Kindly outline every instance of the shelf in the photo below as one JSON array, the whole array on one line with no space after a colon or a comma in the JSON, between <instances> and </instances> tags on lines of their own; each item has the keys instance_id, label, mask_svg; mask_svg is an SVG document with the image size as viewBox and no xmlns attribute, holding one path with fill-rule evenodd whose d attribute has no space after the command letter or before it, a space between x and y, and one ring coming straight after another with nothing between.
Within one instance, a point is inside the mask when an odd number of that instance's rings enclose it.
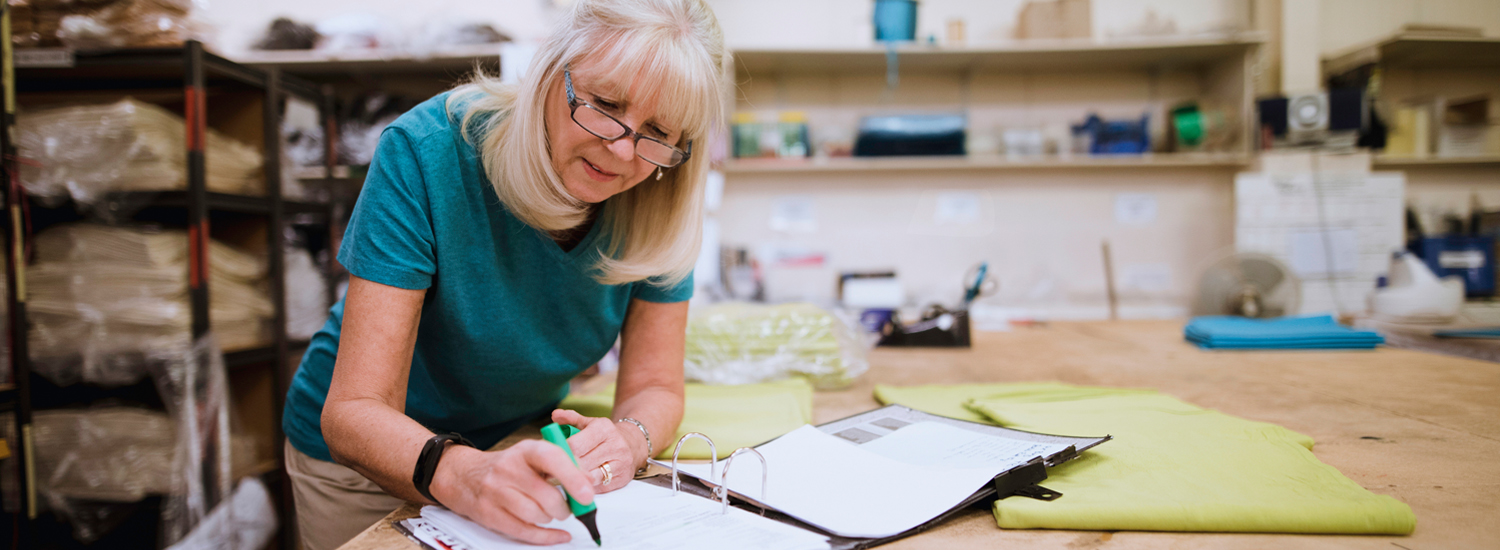
<instances>
[{"instance_id":1,"label":"shelf","mask_svg":"<svg viewBox=\"0 0 1500 550\"><path fill-rule=\"evenodd\" d=\"M1120 40L1104 42L1092 40L1043 40L1017 41L1004 48L966 48L954 49L914 45L898 47L898 63L901 69L916 68L928 70L1037 69L1073 70L1106 68L1125 69L1199 65L1243 54L1264 41L1258 34L1244 34L1213 38L1166 40ZM746 49L733 52L738 71L753 73L799 72L848 72L886 69L887 50L875 47L839 49Z\"/></svg>"},{"instance_id":2,"label":"shelf","mask_svg":"<svg viewBox=\"0 0 1500 550\"><path fill-rule=\"evenodd\" d=\"M1438 157L1434 156L1420 157L1392 157L1377 155L1372 160L1373 166L1377 168L1401 168L1482 166L1495 166L1500 165L1500 156L1460 157Z\"/></svg>"},{"instance_id":3,"label":"shelf","mask_svg":"<svg viewBox=\"0 0 1500 550\"><path fill-rule=\"evenodd\" d=\"M300 166L292 169L294 177L300 180L320 180L329 178L329 170L322 166ZM345 165L337 165L332 168L332 179L352 179L356 177L362 179L367 167L363 166L353 167Z\"/></svg>"},{"instance_id":4,"label":"shelf","mask_svg":"<svg viewBox=\"0 0 1500 550\"><path fill-rule=\"evenodd\" d=\"M1249 157L1241 154L1166 153L1135 156L1084 156L1068 158L1052 157L1040 157L1032 159L1011 159L1003 156L851 157L806 160L784 159L744 159L728 161L721 169L727 174L792 173L826 172L964 170L1049 169L1146 168L1198 167L1213 168L1240 168L1249 164Z\"/></svg>"},{"instance_id":5,"label":"shelf","mask_svg":"<svg viewBox=\"0 0 1500 550\"><path fill-rule=\"evenodd\" d=\"M187 191L143 191L139 192L117 192L108 194L105 198L105 208L112 211L123 211L127 212L147 208L186 208L190 201ZM207 193L207 208L211 211L266 215L271 212L272 200L267 198L219 193ZM324 204L284 200L282 203L286 212L291 213L309 212L314 213L326 212L328 206Z\"/></svg>"},{"instance_id":6,"label":"shelf","mask_svg":"<svg viewBox=\"0 0 1500 550\"><path fill-rule=\"evenodd\" d=\"M251 348L223 352L225 367L231 369L244 366L273 361L276 355L275 345Z\"/></svg>"},{"instance_id":7,"label":"shelf","mask_svg":"<svg viewBox=\"0 0 1500 550\"><path fill-rule=\"evenodd\" d=\"M91 90L129 90L159 88L178 89L183 87L187 46L163 48L130 48L103 50L76 50L65 48L15 49L16 84L18 92L37 92ZM264 89L269 78L264 70L239 64L204 50L202 54L205 85L233 84ZM320 93L317 87L301 79L281 77L282 88L302 97L317 99Z\"/></svg>"},{"instance_id":8,"label":"shelf","mask_svg":"<svg viewBox=\"0 0 1500 550\"><path fill-rule=\"evenodd\" d=\"M333 73L390 74L441 74L471 71L477 63L498 67L500 43L455 46L442 52L418 53L401 50L374 49L337 51L291 50L270 51L262 50L251 51L236 56L235 60L246 65L262 68L279 68L285 73L297 75L317 75Z\"/></svg>"},{"instance_id":9,"label":"shelf","mask_svg":"<svg viewBox=\"0 0 1500 550\"><path fill-rule=\"evenodd\" d=\"M1402 33L1377 42L1325 57L1323 61L1324 75L1338 75L1368 64L1379 64L1387 68L1432 69L1500 68L1500 37L1452 36L1437 36L1418 33Z\"/></svg>"},{"instance_id":10,"label":"shelf","mask_svg":"<svg viewBox=\"0 0 1500 550\"><path fill-rule=\"evenodd\" d=\"M230 369L267 362L274 360L277 352L274 345L263 346L229 351L224 352L225 367ZM308 340L289 340L286 349L291 350L306 348L309 344Z\"/></svg>"}]
</instances>

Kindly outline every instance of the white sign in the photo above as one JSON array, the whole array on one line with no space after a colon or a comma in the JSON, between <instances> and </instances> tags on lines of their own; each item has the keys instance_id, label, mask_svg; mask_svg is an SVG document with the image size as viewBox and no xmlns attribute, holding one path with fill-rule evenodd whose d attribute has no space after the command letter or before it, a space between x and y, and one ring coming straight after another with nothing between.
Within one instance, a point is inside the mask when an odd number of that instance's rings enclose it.
<instances>
[{"instance_id":1,"label":"white sign","mask_svg":"<svg viewBox=\"0 0 1500 550\"><path fill-rule=\"evenodd\" d=\"M792 233L813 233L817 231L817 220L814 202L810 197L802 196L784 196L776 199L773 205L770 226L773 231Z\"/></svg>"},{"instance_id":2,"label":"white sign","mask_svg":"<svg viewBox=\"0 0 1500 550\"><path fill-rule=\"evenodd\" d=\"M1126 225L1147 225L1156 221L1158 213L1158 203L1154 194L1144 193L1122 193L1116 195L1115 204L1115 218L1118 223Z\"/></svg>"},{"instance_id":3,"label":"white sign","mask_svg":"<svg viewBox=\"0 0 1500 550\"><path fill-rule=\"evenodd\" d=\"M938 194L936 200L936 207L934 211L934 224L939 225L965 225L979 223L981 214L980 198L978 193L969 191L946 191Z\"/></svg>"}]
</instances>

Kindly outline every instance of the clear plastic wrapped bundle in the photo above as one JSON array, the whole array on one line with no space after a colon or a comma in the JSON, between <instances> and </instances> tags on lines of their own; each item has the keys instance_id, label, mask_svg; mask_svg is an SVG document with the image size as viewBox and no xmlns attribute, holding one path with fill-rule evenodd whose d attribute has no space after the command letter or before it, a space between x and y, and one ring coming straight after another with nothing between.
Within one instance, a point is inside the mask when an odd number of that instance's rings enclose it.
<instances>
[{"instance_id":1,"label":"clear plastic wrapped bundle","mask_svg":"<svg viewBox=\"0 0 1500 550\"><path fill-rule=\"evenodd\" d=\"M685 374L688 380L712 384L743 384L763 382L795 376L805 377L818 389L835 389L845 387L869 368L866 356L868 347L856 324L846 323L832 313L813 305L800 303L767 306L743 303L726 303L707 307L691 315L686 332Z\"/></svg>"},{"instance_id":2,"label":"clear plastic wrapped bundle","mask_svg":"<svg viewBox=\"0 0 1500 550\"><path fill-rule=\"evenodd\" d=\"M212 333L186 347L173 348L163 361L154 361L153 378L177 430L174 447L172 485L163 504L161 538L169 544L183 540L219 503L230 499L234 481L234 456L239 455L255 456L253 451L235 452L231 436L232 422L226 370L221 349Z\"/></svg>"},{"instance_id":3,"label":"clear plastic wrapped bundle","mask_svg":"<svg viewBox=\"0 0 1500 550\"><path fill-rule=\"evenodd\" d=\"M232 433L233 422L221 352L209 336L192 345L184 344L149 351L149 372L168 411L118 406L37 411L33 418L36 478L40 503L70 523L76 539L86 544L99 539L135 509L131 504L153 494L165 496L162 521L165 543L181 539L220 502L226 499L234 477L250 470L260 461L253 436ZM2 417L7 434L14 428L13 419L8 413Z\"/></svg>"},{"instance_id":4,"label":"clear plastic wrapped bundle","mask_svg":"<svg viewBox=\"0 0 1500 550\"><path fill-rule=\"evenodd\" d=\"M117 0L110 2L98 2L102 7L90 10L81 10L59 18L56 36L64 46L79 49L93 49L135 47L167 47L180 45L186 40L205 34L206 27L193 18L194 0Z\"/></svg>"},{"instance_id":5,"label":"clear plastic wrapped bundle","mask_svg":"<svg viewBox=\"0 0 1500 550\"><path fill-rule=\"evenodd\" d=\"M189 338L191 315L187 276L187 234L179 230L156 230L73 223L51 228L36 236L37 261L28 268L28 312L31 319L30 350L34 370L61 386L81 381L110 385L127 384L141 379L151 349L181 347ZM263 344L269 340L267 322L275 313L265 289L266 266L260 259L216 241L210 243L210 326L226 349L238 349Z\"/></svg>"},{"instance_id":6,"label":"clear plastic wrapped bundle","mask_svg":"<svg viewBox=\"0 0 1500 550\"><path fill-rule=\"evenodd\" d=\"M289 339L309 340L325 323L329 316L328 284L308 251L304 248L290 246L286 248L285 261L286 332Z\"/></svg>"},{"instance_id":7,"label":"clear plastic wrapped bundle","mask_svg":"<svg viewBox=\"0 0 1500 550\"><path fill-rule=\"evenodd\" d=\"M163 191L187 189L185 126L184 119L161 107L128 98L111 104L70 106L22 113L17 116L17 143L22 160L19 177L31 194L55 204L68 196L82 204L95 204L111 191ZM210 129L205 143L206 179L208 191L244 195L264 195L263 156L256 149Z\"/></svg>"}]
</instances>

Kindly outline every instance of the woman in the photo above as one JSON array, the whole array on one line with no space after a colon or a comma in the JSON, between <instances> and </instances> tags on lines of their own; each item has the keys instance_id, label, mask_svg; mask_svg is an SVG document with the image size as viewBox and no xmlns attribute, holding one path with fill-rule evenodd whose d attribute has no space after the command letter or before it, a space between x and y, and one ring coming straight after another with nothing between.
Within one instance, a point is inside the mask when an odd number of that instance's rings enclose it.
<instances>
[{"instance_id":1,"label":"woman","mask_svg":"<svg viewBox=\"0 0 1500 550\"><path fill-rule=\"evenodd\" d=\"M721 119L722 35L703 0L580 0L536 57L520 85L506 87L484 77L417 106L384 131L338 257L352 275L347 295L315 338L292 382L284 414L287 468L293 484L304 547L310 550L334 549L406 501L438 503L518 540L542 545L567 542L567 532L537 526L569 515L564 499L547 479L555 479L581 503L625 485L648 457L669 444L683 413L682 360L687 307L700 234L702 182L708 167L702 148L711 126ZM613 418L590 418L554 407L567 391L567 381L602 357L618 337L622 347ZM578 465L555 447L533 439L501 451L483 452L520 426L547 418L582 429L570 439Z\"/></svg>"}]
</instances>

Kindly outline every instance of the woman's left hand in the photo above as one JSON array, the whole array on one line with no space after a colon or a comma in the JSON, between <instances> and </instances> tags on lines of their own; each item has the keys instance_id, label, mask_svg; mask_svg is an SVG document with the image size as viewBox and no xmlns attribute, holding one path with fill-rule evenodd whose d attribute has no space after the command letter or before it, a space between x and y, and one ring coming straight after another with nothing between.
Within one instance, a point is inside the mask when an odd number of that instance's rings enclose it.
<instances>
[{"instance_id":1,"label":"woman's left hand","mask_svg":"<svg viewBox=\"0 0 1500 550\"><path fill-rule=\"evenodd\" d=\"M649 451L641 431L633 424L616 422L608 418L586 417L572 410L558 409L552 412L552 420L557 423L570 425L579 428L580 432L567 439L581 469L592 481L598 494L623 488L633 477L638 466L644 463Z\"/></svg>"}]
</instances>

